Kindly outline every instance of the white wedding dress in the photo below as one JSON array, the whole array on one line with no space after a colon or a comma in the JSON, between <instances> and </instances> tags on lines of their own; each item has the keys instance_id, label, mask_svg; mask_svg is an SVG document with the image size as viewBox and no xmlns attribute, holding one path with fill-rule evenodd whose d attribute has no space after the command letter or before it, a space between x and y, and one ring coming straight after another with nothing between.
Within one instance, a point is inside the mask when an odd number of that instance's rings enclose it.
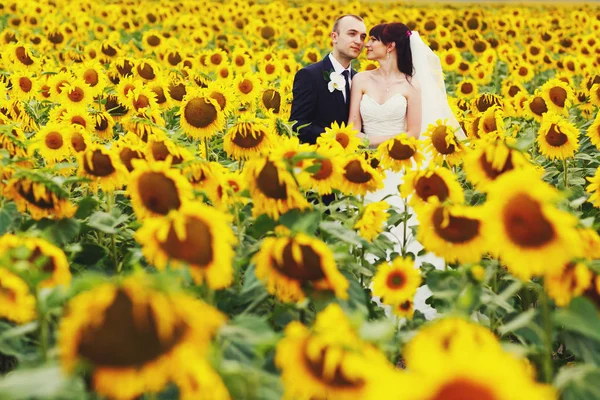
<instances>
[{"instance_id":1,"label":"white wedding dress","mask_svg":"<svg viewBox=\"0 0 600 400\"><path fill-rule=\"evenodd\" d=\"M406 131L406 120L407 100L403 95L397 94L388 99L385 103L380 104L366 94L363 94L360 104L360 111L363 123L363 131L368 138L385 136L390 138ZM403 181L403 173L387 170L385 174L384 187L376 192L367 194L365 198L365 204L384 200L400 213L404 211L404 202L400 195L398 187ZM434 318L437 314L435 310L424 302L432 293L425 284L417 290L414 301L414 309L420 311L429 319ZM388 255L393 251L401 253L404 228L402 223L390 231L385 233L395 245L394 249L389 249ZM430 252L422 256L416 256L415 267L419 267L424 261L432 264L438 269L443 269L445 265L444 260ZM416 255L424 248L415 238L411 238L407 251ZM407 226L419 225L413 210L408 208L412 215ZM374 262L376 256L366 254L367 261ZM391 308L386 306L386 314L391 317ZM380 304L378 298L373 299ZM409 236L411 231L407 229Z\"/></svg>"}]
</instances>

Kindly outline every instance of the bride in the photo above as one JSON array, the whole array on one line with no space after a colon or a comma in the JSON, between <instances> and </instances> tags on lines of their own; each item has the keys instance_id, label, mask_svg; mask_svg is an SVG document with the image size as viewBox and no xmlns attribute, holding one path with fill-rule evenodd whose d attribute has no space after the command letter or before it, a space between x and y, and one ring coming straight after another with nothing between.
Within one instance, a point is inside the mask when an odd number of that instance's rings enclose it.
<instances>
[{"instance_id":1,"label":"bride","mask_svg":"<svg viewBox=\"0 0 600 400\"><path fill-rule=\"evenodd\" d=\"M459 125L448 106L441 66L438 58L422 40L417 32L413 32L401 22L375 25L370 31L366 46L368 59L378 61L379 69L357 73L352 80L349 121L360 132L359 137L367 138L370 148L377 148L380 144L401 133L405 133L409 136L419 138L429 125L439 119L447 119L448 124L459 130ZM384 188L365 197L366 202L386 201L401 212L404 210L404 202L398 191L398 185L402 183L402 174L387 170L384 182ZM426 286L420 286L414 300L414 308L421 311L429 320L436 315L436 311L424 302L432 294ZM424 262L432 263L437 269L443 269L445 264L443 259L431 253L416 257L415 266L419 266ZM403 227L397 227L388 235L396 245L394 250L400 253L402 232ZM412 240L408 247L408 251L416 255L423 248L416 240ZM417 221L413 214L407 225L416 225ZM457 136L464 136L461 130Z\"/></svg>"}]
</instances>

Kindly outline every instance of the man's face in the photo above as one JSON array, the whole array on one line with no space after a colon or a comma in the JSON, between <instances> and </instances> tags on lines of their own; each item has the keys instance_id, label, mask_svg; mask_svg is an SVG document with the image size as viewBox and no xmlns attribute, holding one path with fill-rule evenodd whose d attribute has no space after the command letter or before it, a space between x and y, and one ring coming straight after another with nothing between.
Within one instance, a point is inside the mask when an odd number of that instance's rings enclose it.
<instances>
[{"instance_id":1,"label":"man's face","mask_svg":"<svg viewBox=\"0 0 600 400\"><path fill-rule=\"evenodd\" d=\"M339 21L338 28L338 32L332 32L331 37L332 37L333 47L342 55L350 59L356 59L359 55L364 45L364 42L366 38L366 27L363 22L351 17L346 17Z\"/></svg>"}]
</instances>

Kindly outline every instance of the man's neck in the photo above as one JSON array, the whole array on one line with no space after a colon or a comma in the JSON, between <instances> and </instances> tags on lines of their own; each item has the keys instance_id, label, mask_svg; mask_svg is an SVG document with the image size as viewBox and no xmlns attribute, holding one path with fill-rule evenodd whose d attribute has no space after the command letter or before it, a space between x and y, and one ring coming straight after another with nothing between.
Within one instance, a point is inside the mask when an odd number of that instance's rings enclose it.
<instances>
[{"instance_id":1,"label":"man's neck","mask_svg":"<svg viewBox=\"0 0 600 400\"><path fill-rule=\"evenodd\" d=\"M347 59L346 57L342 57L339 53L334 50L333 52L332 50L332 55L344 69L348 69L351 63L351 59Z\"/></svg>"}]
</instances>

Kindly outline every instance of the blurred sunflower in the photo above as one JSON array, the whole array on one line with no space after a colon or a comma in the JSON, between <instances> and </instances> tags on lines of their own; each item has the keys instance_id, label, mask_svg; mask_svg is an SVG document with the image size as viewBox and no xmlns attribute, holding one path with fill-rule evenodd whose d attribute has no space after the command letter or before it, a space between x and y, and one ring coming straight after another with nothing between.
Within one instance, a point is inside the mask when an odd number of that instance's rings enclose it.
<instances>
[{"instance_id":1,"label":"blurred sunflower","mask_svg":"<svg viewBox=\"0 0 600 400\"><path fill-rule=\"evenodd\" d=\"M184 97L179 111L180 119L180 124L184 132L189 136L200 139L206 139L211 137L224 128L225 124L225 117L218 102L213 98L207 95L206 91L192 90L190 89Z\"/></svg>"},{"instance_id":2,"label":"blurred sunflower","mask_svg":"<svg viewBox=\"0 0 600 400\"><path fill-rule=\"evenodd\" d=\"M38 79L35 74L25 69L13 70L10 78L11 88L9 92L10 98L14 100L21 100L26 101L34 98L39 90Z\"/></svg>"},{"instance_id":3,"label":"blurred sunflower","mask_svg":"<svg viewBox=\"0 0 600 400\"><path fill-rule=\"evenodd\" d=\"M76 296L69 302L68 311L61 321L59 339L62 367L70 374L82 363L89 374L94 391L101 395L117 399L133 399L145 393L158 393L168 384L192 372L193 365L184 360L196 360L205 354L212 338L227 318L214 308L190 296L178 292L168 293L152 288L146 277L137 275L127 279L120 285L104 284Z\"/></svg>"},{"instance_id":4,"label":"blurred sunflower","mask_svg":"<svg viewBox=\"0 0 600 400\"><path fill-rule=\"evenodd\" d=\"M498 106L502 108L504 107L504 102L503 98L495 94L481 93L471 100L471 109L474 114L484 113L486 110L494 105Z\"/></svg>"},{"instance_id":5,"label":"blurred sunflower","mask_svg":"<svg viewBox=\"0 0 600 400\"><path fill-rule=\"evenodd\" d=\"M36 302L35 298L30 292L27 283L18 276L4 268L0 268L0 317L5 318L10 321L20 324L26 323L32 321L36 316Z\"/></svg>"},{"instance_id":6,"label":"blurred sunflower","mask_svg":"<svg viewBox=\"0 0 600 400\"><path fill-rule=\"evenodd\" d=\"M500 139L504 137L505 133L504 113L502 109L495 105L489 108L479 116L477 132L474 136L478 138L486 139L492 141Z\"/></svg>"},{"instance_id":7,"label":"blurred sunflower","mask_svg":"<svg viewBox=\"0 0 600 400\"><path fill-rule=\"evenodd\" d=\"M97 136L102 139L109 140L113 139L115 122L112 116L108 112L104 111L101 111L96 113L92 114L92 118L95 120L94 131Z\"/></svg>"},{"instance_id":8,"label":"blurred sunflower","mask_svg":"<svg viewBox=\"0 0 600 400\"><path fill-rule=\"evenodd\" d=\"M499 176L490 187L486 204L486 221L484 234L489 240L490 251L495 254L499 254L509 271L515 276L523 280L528 280L532 277L555 272L559 270L574 258L582 255L583 249L576 230L577 218L553 205L561 196L555 188L542 181L538 173L528 169L517 169Z\"/></svg>"},{"instance_id":9,"label":"blurred sunflower","mask_svg":"<svg viewBox=\"0 0 600 400\"><path fill-rule=\"evenodd\" d=\"M79 106L75 107L71 106L66 108L65 112L62 113L56 120L64 124L77 125L81 126L85 131L93 132L95 128L95 123L94 119L90 113L88 112L86 107Z\"/></svg>"},{"instance_id":10,"label":"blurred sunflower","mask_svg":"<svg viewBox=\"0 0 600 400\"><path fill-rule=\"evenodd\" d=\"M253 201L253 207L252 211L254 216L258 216L261 214L266 214L274 219L292 209L306 209L311 207L303 194L301 193L293 175L287 169L284 160L270 156L270 157L250 159L244 169L249 188Z\"/></svg>"},{"instance_id":11,"label":"blurred sunflower","mask_svg":"<svg viewBox=\"0 0 600 400\"><path fill-rule=\"evenodd\" d=\"M255 256L253 261L256 265L256 276L265 282L268 291L282 301L287 302L297 302L303 300L306 295L303 288L308 285L315 290L324 290L333 291L336 297L344 299L348 297L347 291L349 286L348 282L338 269L334 259L333 253L325 243L318 239L312 238L304 234L300 233L292 237L283 237L279 238L269 237L264 240L260 250Z\"/></svg>"},{"instance_id":12,"label":"blurred sunflower","mask_svg":"<svg viewBox=\"0 0 600 400\"><path fill-rule=\"evenodd\" d=\"M26 69L32 71L38 70L40 66L40 60L34 53L33 47L30 45L20 41L8 44L3 51L3 58L9 60L13 64L13 68L18 69Z\"/></svg>"},{"instance_id":13,"label":"blurred sunflower","mask_svg":"<svg viewBox=\"0 0 600 400\"><path fill-rule=\"evenodd\" d=\"M419 222L417 240L428 250L443 258L449 263L457 262L462 263L478 262L482 254L486 254L486 239L483 235L485 222L483 207L472 207L460 205L443 205L439 203L433 202L422 207L415 208Z\"/></svg>"},{"instance_id":14,"label":"blurred sunflower","mask_svg":"<svg viewBox=\"0 0 600 400\"><path fill-rule=\"evenodd\" d=\"M414 262L411 258L396 257L391 264L387 262L378 265L377 270L373 279L373 295L381 298L381 301L386 304L394 305L408 301L412 301L417 290L420 286L422 281L419 268L415 268Z\"/></svg>"},{"instance_id":15,"label":"blurred sunflower","mask_svg":"<svg viewBox=\"0 0 600 400\"><path fill-rule=\"evenodd\" d=\"M477 95L479 91L478 84L472 79L468 78L464 78L457 84L456 91L456 95L468 99L473 98Z\"/></svg>"},{"instance_id":16,"label":"blurred sunflower","mask_svg":"<svg viewBox=\"0 0 600 400\"><path fill-rule=\"evenodd\" d=\"M74 107L86 107L95 100L92 88L81 78L76 79L64 84L61 94L61 103L63 106Z\"/></svg>"},{"instance_id":17,"label":"blurred sunflower","mask_svg":"<svg viewBox=\"0 0 600 400\"><path fill-rule=\"evenodd\" d=\"M562 81L558 79L551 79L539 88L541 94L545 101L546 106L548 107L549 111L566 116L568 116L568 111L574 100L574 93L572 88Z\"/></svg>"},{"instance_id":18,"label":"blurred sunflower","mask_svg":"<svg viewBox=\"0 0 600 400\"><path fill-rule=\"evenodd\" d=\"M258 97L261 92L262 85L259 76L255 74L251 73L246 73L238 76L234 81L234 92L241 103L254 103Z\"/></svg>"},{"instance_id":19,"label":"blurred sunflower","mask_svg":"<svg viewBox=\"0 0 600 400\"><path fill-rule=\"evenodd\" d=\"M543 115L548 112L549 109L544 98L538 90L534 94L529 97L525 104L525 108L524 112L527 116L535 119L536 121L541 123Z\"/></svg>"},{"instance_id":20,"label":"blurred sunflower","mask_svg":"<svg viewBox=\"0 0 600 400\"><path fill-rule=\"evenodd\" d=\"M590 92L590 103L597 107L600 107L600 83L596 83L591 87Z\"/></svg>"},{"instance_id":21,"label":"blurred sunflower","mask_svg":"<svg viewBox=\"0 0 600 400\"><path fill-rule=\"evenodd\" d=\"M155 82L163 77L162 71L160 65L154 60L150 58L146 58L136 62L135 66L133 70L134 75L140 78L147 84L151 82Z\"/></svg>"},{"instance_id":22,"label":"blurred sunflower","mask_svg":"<svg viewBox=\"0 0 600 400\"><path fill-rule=\"evenodd\" d=\"M137 217L140 221L148 217L155 217L164 216L173 210L180 210L188 202L192 199L192 189L191 185L181 174L178 170L170 168L170 164L166 162L162 161L150 163L143 161L132 161L133 170L130 175L127 187L127 191L131 198L131 204Z\"/></svg>"},{"instance_id":23,"label":"blurred sunflower","mask_svg":"<svg viewBox=\"0 0 600 400\"><path fill-rule=\"evenodd\" d=\"M146 158L144 145L135 134L129 133L124 136L121 136L117 142L113 142L114 150L122 163L130 173L134 170L133 160L145 160ZM133 136L136 140L129 140Z\"/></svg>"},{"instance_id":24,"label":"blurred sunflower","mask_svg":"<svg viewBox=\"0 0 600 400\"><path fill-rule=\"evenodd\" d=\"M230 128L223 138L223 150L227 153L230 158L237 160L244 160L264 154L272 145L272 138L273 134L266 124L261 121L247 118L241 118L237 123Z\"/></svg>"},{"instance_id":25,"label":"blurred sunflower","mask_svg":"<svg viewBox=\"0 0 600 400\"><path fill-rule=\"evenodd\" d=\"M414 302L411 300L407 300L403 302L396 304L392 309L392 313L397 316L401 318L406 318L410 320L413 317L414 313Z\"/></svg>"},{"instance_id":26,"label":"blurred sunflower","mask_svg":"<svg viewBox=\"0 0 600 400\"><path fill-rule=\"evenodd\" d=\"M37 132L31 141L30 151L38 150L38 152L48 163L52 164L59 161L63 161L73 154L73 149L70 142L70 136L68 133L68 125L56 123L49 123Z\"/></svg>"},{"instance_id":27,"label":"blurred sunflower","mask_svg":"<svg viewBox=\"0 0 600 400\"><path fill-rule=\"evenodd\" d=\"M462 204L464 200L464 196L463 191L456 177L449 169L442 167L429 166L426 169L410 171L405 174L404 181L400 187L401 196L405 198L412 196L408 203L412 206L426 204L430 198L436 197L442 203L448 200L455 204Z\"/></svg>"},{"instance_id":28,"label":"blurred sunflower","mask_svg":"<svg viewBox=\"0 0 600 400\"><path fill-rule=\"evenodd\" d=\"M341 147L346 154L352 154L356 152L363 141L357 137L359 132L353 128L353 125L342 122L340 126L335 120L330 127L325 127L325 132L320 135L317 139L317 143L321 148L334 147Z\"/></svg>"},{"instance_id":29,"label":"blurred sunflower","mask_svg":"<svg viewBox=\"0 0 600 400\"><path fill-rule=\"evenodd\" d=\"M287 325L283 337L276 346L275 365L281 369L281 378L285 387L284 398L295 399L312 399L323 398L345 400L352 400L385 398L391 387L390 381L405 388L406 383L402 375L394 375L393 367L382 353L375 346L362 340L338 304L331 304L318 314L312 328L306 327L299 322L293 321Z\"/></svg>"},{"instance_id":30,"label":"blurred sunflower","mask_svg":"<svg viewBox=\"0 0 600 400\"><path fill-rule=\"evenodd\" d=\"M508 146L504 140L492 141L477 141L473 147L475 148L465 157L463 166L467 179L480 191L485 192L491 183L499 176L507 172L517 168L523 168L531 165L523 153Z\"/></svg>"},{"instance_id":31,"label":"blurred sunflower","mask_svg":"<svg viewBox=\"0 0 600 400\"><path fill-rule=\"evenodd\" d=\"M560 307L564 307L568 306L572 298L580 296L591 286L592 282L593 274L584 263L578 262L568 262L562 269L555 272L546 274L544 278L544 287L549 296L553 299L556 305Z\"/></svg>"},{"instance_id":32,"label":"blurred sunflower","mask_svg":"<svg viewBox=\"0 0 600 400\"><path fill-rule=\"evenodd\" d=\"M177 268L188 267L192 277L197 284L205 282L211 289L222 289L232 284L234 271L232 264L234 254L233 245L237 242L229 224L231 217L215 208L199 203L184 204L178 211L171 211L164 219L152 218L145 220L142 227L135 233L135 238L142 246L142 252L148 261L161 271L168 266Z\"/></svg>"},{"instance_id":33,"label":"blurred sunflower","mask_svg":"<svg viewBox=\"0 0 600 400\"><path fill-rule=\"evenodd\" d=\"M589 138L591 143L595 145L597 149L599 149L600 151L600 113L597 113L597 114L593 122L588 128L586 134Z\"/></svg>"},{"instance_id":34,"label":"blurred sunflower","mask_svg":"<svg viewBox=\"0 0 600 400\"><path fill-rule=\"evenodd\" d=\"M458 70L458 66L462 60L461 52L455 48L450 48L452 49L445 50L440 53L439 56L443 70L450 72Z\"/></svg>"},{"instance_id":35,"label":"blurred sunflower","mask_svg":"<svg viewBox=\"0 0 600 400\"><path fill-rule=\"evenodd\" d=\"M386 211L391 207L386 201L380 201L378 202L370 203L364 208L359 218L354 225L354 229L358 230L361 237L370 242L382 232L385 224L390 214Z\"/></svg>"},{"instance_id":36,"label":"blurred sunflower","mask_svg":"<svg viewBox=\"0 0 600 400\"><path fill-rule=\"evenodd\" d=\"M71 125L67 127L67 136L70 137L70 143L72 148L75 153L80 153L86 150L91 143L90 133L83 128L82 126L78 125Z\"/></svg>"},{"instance_id":37,"label":"blurred sunflower","mask_svg":"<svg viewBox=\"0 0 600 400\"><path fill-rule=\"evenodd\" d=\"M593 177L586 177L586 180L590 182L586 189L586 193L591 193L591 196L587 199L590 203L594 204L595 207L600 208L600 168L599 166Z\"/></svg>"},{"instance_id":38,"label":"blurred sunflower","mask_svg":"<svg viewBox=\"0 0 600 400\"><path fill-rule=\"evenodd\" d=\"M79 176L88 178L91 180L88 184L93 192L97 193L100 188L107 193L121 188L126 183L128 172L124 165L120 161L114 150L109 150L102 146L97 144L91 144L83 151L77 154L79 167L78 172Z\"/></svg>"},{"instance_id":39,"label":"blurred sunflower","mask_svg":"<svg viewBox=\"0 0 600 400\"><path fill-rule=\"evenodd\" d=\"M426 143L426 150L430 150L433 155L433 161L440 165L445 161L451 166L457 165L461 162L463 157L466 152L466 148L458 141L454 133L455 129L450 126L448 126L446 121L437 120L435 124L430 124L423 136Z\"/></svg>"},{"instance_id":40,"label":"blurred sunflower","mask_svg":"<svg viewBox=\"0 0 600 400\"><path fill-rule=\"evenodd\" d=\"M150 162L161 161L167 161L172 165L176 165L186 161L191 161L194 157L186 148L179 146L164 134L153 134L148 138L145 153L146 157Z\"/></svg>"},{"instance_id":41,"label":"blurred sunflower","mask_svg":"<svg viewBox=\"0 0 600 400\"><path fill-rule=\"evenodd\" d=\"M383 178L380 172L371 166L363 156L359 155L347 155L341 164L343 171L342 171L339 189L342 193L350 195L360 195L364 196L367 192L374 192L383 187Z\"/></svg>"},{"instance_id":42,"label":"blurred sunflower","mask_svg":"<svg viewBox=\"0 0 600 400\"><path fill-rule=\"evenodd\" d=\"M51 96L51 100L57 103L61 103L62 99L61 95L65 85L70 83L76 79L70 72L64 71L59 71L58 73L54 74L48 79L49 91Z\"/></svg>"},{"instance_id":43,"label":"blurred sunflower","mask_svg":"<svg viewBox=\"0 0 600 400\"><path fill-rule=\"evenodd\" d=\"M239 171L231 171L227 169L219 170L215 169L211 177L206 183L205 190L212 204L225 211L229 210L229 207L238 204L245 204L249 202L248 198L240 195L245 190L247 185L243 178L243 174Z\"/></svg>"},{"instance_id":44,"label":"blurred sunflower","mask_svg":"<svg viewBox=\"0 0 600 400\"><path fill-rule=\"evenodd\" d=\"M217 101L221 111L227 116L234 108L235 102L235 96L232 87L228 84L221 81L210 82L206 90L207 96Z\"/></svg>"},{"instance_id":45,"label":"blurred sunflower","mask_svg":"<svg viewBox=\"0 0 600 400\"><path fill-rule=\"evenodd\" d=\"M82 80L89 86L91 93L93 97L100 95L107 84L108 80L105 72L101 64L94 60L90 61L87 61L76 67L74 70L76 77Z\"/></svg>"},{"instance_id":46,"label":"blurred sunflower","mask_svg":"<svg viewBox=\"0 0 600 400\"><path fill-rule=\"evenodd\" d=\"M298 168L304 168L303 172L296 175L302 187L315 191L321 196L333 193L333 190L340 188L343 170L342 165L344 159L342 150L338 151L316 147L314 151L319 157L301 161L295 166ZM307 144L303 144L298 147L299 152L312 150L304 146Z\"/></svg>"},{"instance_id":47,"label":"blurred sunflower","mask_svg":"<svg viewBox=\"0 0 600 400\"><path fill-rule=\"evenodd\" d=\"M537 141L540 152L549 159L564 159L573 157L579 146L578 136L580 131L570 122L561 116L552 112L546 112L543 116L541 125L537 137Z\"/></svg>"},{"instance_id":48,"label":"blurred sunflower","mask_svg":"<svg viewBox=\"0 0 600 400\"><path fill-rule=\"evenodd\" d=\"M395 172L399 172L404 169L406 170L420 167L424 161L423 148L422 142L413 137L409 137L406 133L402 133L379 145L377 149L377 158L381 160L381 167L385 169L389 169Z\"/></svg>"},{"instance_id":49,"label":"blurred sunflower","mask_svg":"<svg viewBox=\"0 0 600 400\"><path fill-rule=\"evenodd\" d=\"M48 178L33 172L22 172L24 173L14 175L7 183L2 192L5 197L12 200L16 203L18 209L23 213L28 211L32 219L37 220L44 218L56 219L69 218L73 216L76 210L69 198L69 193Z\"/></svg>"}]
</instances>

